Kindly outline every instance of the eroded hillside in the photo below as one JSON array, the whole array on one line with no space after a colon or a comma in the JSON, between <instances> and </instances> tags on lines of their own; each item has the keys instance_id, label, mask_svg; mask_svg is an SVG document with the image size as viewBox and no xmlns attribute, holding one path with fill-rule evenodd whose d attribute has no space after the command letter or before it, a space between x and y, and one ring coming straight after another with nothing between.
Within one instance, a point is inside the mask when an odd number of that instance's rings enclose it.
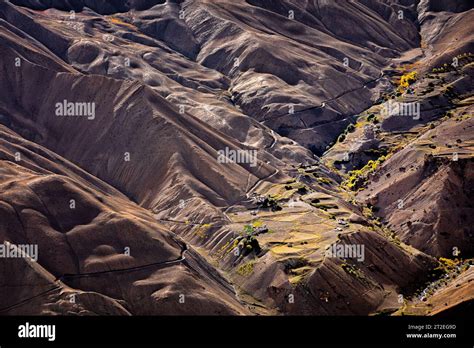
<instances>
[{"instance_id":1,"label":"eroded hillside","mask_svg":"<svg viewBox=\"0 0 474 348\"><path fill-rule=\"evenodd\" d=\"M0 238L10 245L37 244L39 258L0 259L0 312L8 314L300 314L311 315L433 314L467 311L474 292L470 279L474 240L472 193L474 169L473 93L474 45L472 30L474 10L465 2L373 0L355 1L204 1L65 1L17 0L0 3Z\"/></svg>"}]
</instances>

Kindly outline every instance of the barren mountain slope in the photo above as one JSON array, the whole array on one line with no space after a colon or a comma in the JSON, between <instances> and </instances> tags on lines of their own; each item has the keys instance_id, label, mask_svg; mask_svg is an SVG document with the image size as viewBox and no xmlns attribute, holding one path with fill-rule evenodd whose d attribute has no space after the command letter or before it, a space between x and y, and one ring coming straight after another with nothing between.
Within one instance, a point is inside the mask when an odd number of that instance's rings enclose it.
<instances>
[{"instance_id":1,"label":"barren mountain slope","mask_svg":"<svg viewBox=\"0 0 474 348\"><path fill-rule=\"evenodd\" d=\"M466 259L472 259L474 241L472 197L473 157L474 153L472 119L473 87L472 20L474 13L471 6L464 2L447 3L432 1L420 1L418 5L421 41L420 50L408 52L394 62L390 73L395 90L381 97L376 104L359 115L353 126L348 127L337 143L323 155L323 162L339 171L344 179L342 185L356 192L356 199L366 205L395 236L405 243L456 266L457 272L450 275L445 282L436 281L425 287L420 297L429 304L419 303L419 295L413 297L406 310L402 309L396 313L414 314L425 314L446 311L450 313L465 313L469 307L469 296L464 296L450 309L454 300L448 294L454 295L450 289L461 286L468 295L470 287L466 269L461 266ZM441 298L447 305L434 310L428 308ZM413 79L407 85L403 85L403 77ZM411 310L412 306L421 310Z\"/></svg>"},{"instance_id":2,"label":"barren mountain slope","mask_svg":"<svg viewBox=\"0 0 474 348\"><path fill-rule=\"evenodd\" d=\"M47 15L36 13L35 17L44 26L63 36L68 33L75 38L66 54L63 47L55 51L81 70L120 77L133 77L153 86L174 103L182 103L192 113L211 121L212 125L230 117L229 113L241 121L243 113L320 154L347 125L349 117L365 109L378 94L377 82L386 83L381 71L398 53L417 46L419 38L414 22L416 18L415 6L381 6L373 1L366 4L354 2L319 2L303 4L288 2L219 1L194 1L178 3L168 2L143 11L121 13L124 9L119 6L112 10L106 1L93 5L86 2L76 2L89 8L103 14L115 13L108 17L98 16L84 7L84 12L68 17L67 13L47 10ZM64 4L36 1L13 1L19 4L36 4L35 8L64 8ZM397 20L396 10L404 10L405 16ZM102 37L105 32L116 39L109 42ZM128 57L132 69L124 69L124 62ZM144 3L135 3L132 7L143 8ZM191 75L182 69L196 69ZM211 116L198 109L209 110L210 103ZM219 103L215 95L227 102ZM83 39L79 42L77 28ZM219 120L211 115L217 113ZM338 17L338 22L329 19Z\"/></svg>"},{"instance_id":3,"label":"barren mountain slope","mask_svg":"<svg viewBox=\"0 0 474 348\"><path fill-rule=\"evenodd\" d=\"M25 140L1 125L0 152L1 156L0 179L1 202L0 209L1 220L0 237L14 245L34 244L38 246L37 264L29 259L13 259L1 265L1 311L5 314L23 313L34 314L70 313L121 314L170 314L243 314L247 311L235 298L231 287L185 243L154 220L150 213L131 202L116 190L48 150ZM77 302L68 301L73 294L77 294Z\"/></svg>"}]
</instances>

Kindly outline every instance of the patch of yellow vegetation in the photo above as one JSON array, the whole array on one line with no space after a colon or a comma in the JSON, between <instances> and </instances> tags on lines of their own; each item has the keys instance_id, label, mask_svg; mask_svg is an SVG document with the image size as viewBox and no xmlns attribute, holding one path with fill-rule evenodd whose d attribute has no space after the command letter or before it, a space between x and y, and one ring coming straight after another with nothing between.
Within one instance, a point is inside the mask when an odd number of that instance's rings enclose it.
<instances>
[{"instance_id":1,"label":"patch of yellow vegetation","mask_svg":"<svg viewBox=\"0 0 474 348\"><path fill-rule=\"evenodd\" d=\"M273 254L278 257L286 256L291 255L296 255L303 256L313 252L320 247L319 243L315 242L305 244L297 243L291 243L283 244L275 246L270 249Z\"/></svg>"},{"instance_id":2,"label":"patch of yellow vegetation","mask_svg":"<svg viewBox=\"0 0 474 348\"><path fill-rule=\"evenodd\" d=\"M254 261L251 261L242 265L237 269L237 273L242 276L248 276L252 274L254 270Z\"/></svg>"},{"instance_id":3,"label":"patch of yellow vegetation","mask_svg":"<svg viewBox=\"0 0 474 348\"><path fill-rule=\"evenodd\" d=\"M295 276L291 277L290 276L289 281L292 286L295 286L299 284L303 281L304 277L303 275L297 275Z\"/></svg>"},{"instance_id":4,"label":"patch of yellow vegetation","mask_svg":"<svg viewBox=\"0 0 474 348\"><path fill-rule=\"evenodd\" d=\"M231 242L227 242L223 245L219 251L219 252L221 255L221 257L223 257L227 254L233 251L237 246L239 242L237 239L235 239Z\"/></svg>"},{"instance_id":5,"label":"patch of yellow vegetation","mask_svg":"<svg viewBox=\"0 0 474 348\"><path fill-rule=\"evenodd\" d=\"M117 25L124 26L125 26L133 30L137 30L137 27L120 19L116 17L112 17L111 19L110 17L110 22Z\"/></svg>"},{"instance_id":6,"label":"patch of yellow vegetation","mask_svg":"<svg viewBox=\"0 0 474 348\"><path fill-rule=\"evenodd\" d=\"M295 213L291 215L289 215L275 216L272 220L280 222L288 222L299 221L305 213Z\"/></svg>"},{"instance_id":7,"label":"patch of yellow vegetation","mask_svg":"<svg viewBox=\"0 0 474 348\"><path fill-rule=\"evenodd\" d=\"M362 186L366 180L368 175L376 171L380 164L386 160L387 156L382 156L375 160L369 160L367 164L362 168L358 170L353 170L349 172L349 178L343 182L341 186L349 190L356 190L357 185Z\"/></svg>"},{"instance_id":8,"label":"patch of yellow vegetation","mask_svg":"<svg viewBox=\"0 0 474 348\"><path fill-rule=\"evenodd\" d=\"M197 227L195 233L198 237L203 238L205 238L209 229L212 225L210 224L204 224Z\"/></svg>"},{"instance_id":9,"label":"patch of yellow vegetation","mask_svg":"<svg viewBox=\"0 0 474 348\"><path fill-rule=\"evenodd\" d=\"M291 232L289 238L285 240L285 242L296 243L298 243L306 241L312 241L320 239L321 237L318 233L313 233Z\"/></svg>"},{"instance_id":10,"label":"patch of yellow vegetation","mask_svg":"<svg viewBox=\"0 0 474 348\"><path fill-rule=\"evenodd\" d=\"M401 76L399 84L399 88L403 89L408 88L411 84L415 82L417 78L417 73L414 71L410 72L409 72Z\"/></svg>"},{"instance_id":11,"label":"patch of yellow vegetation","mask_svg":"<svg viewBox=\"0 0 474 348\"><path fill-rule=\"evenodd\" d=\"M299 268L293 269L290 271L293 276L289 278L289 281L291 285L295 286L303 282L306 277L315 269L312 267L308 266L304 266Z\"/></svg>"},{"instance_id":12,"label":"patch of yellow vegetation","mask_svg":"<svg viewBox=\"0 0 474 348\"><path fill-rule=\"evenodd\" d=\"M293 254L298 252L299 250L293 247L289 247L288 245L279 245L270 249L272 253L279 255Z\"/></svg>"},{"instance_id":13,"label":"patch of yellow vegetation","mask_svg":"<svg viewBox=\"0 0 474 348\"><path fill-rule=\"evenodd\" d=\"M447 273L453 270L461 261L458 259L447 259L449 258L440 257L439 260L439 266L435 269L439 269Z\"/></svg>"}]
</instances>

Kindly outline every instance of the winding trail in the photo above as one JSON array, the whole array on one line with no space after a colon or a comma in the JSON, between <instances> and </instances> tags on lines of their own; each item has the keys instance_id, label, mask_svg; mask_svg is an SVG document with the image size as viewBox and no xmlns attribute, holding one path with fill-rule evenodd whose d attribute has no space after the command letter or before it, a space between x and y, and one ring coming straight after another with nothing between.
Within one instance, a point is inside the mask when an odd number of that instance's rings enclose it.
<instances>
[{"instance_id":1,"label":"winding trail","mask_svg":"<svg viewBox=\"0 0 474 348\"><path fill-rule=\"evenodd\" d=\"M345 91L336 96L323 101L320 105L311 106L300 110L295 111L292 113L287 113L279 115L266 119L262 120L262 124L265 124L267 122L275 120L279 118L287 116L294 115L308 111L320 109L326 107L327 103L334 101L350 93L352 93L360 89L365 88L370 84L377 82L384 77L384 73L381 72L380 76L374 79L372 79L366 82L361 86Z\"/></svg>"},{"instance_id":2,"label":"winding trail","mask_svg":"<svg viewBox=\"0 0 474 348\"><path fill-rule=\"evenodd\" d=\"M99 276L105 274L124 272L129 272L141 270L151 267L162 266L166 265L166 266L174 264L179 263L185 260L185 253L187 252L188 248L186 243L184 243L179 257L173 260L169 260L156 262L144 265L131 267L122 269L114 269L110 270L93 272L73 274L63 274L55 279L61 281L65 279L77 278Z\"/></svg>"}]
</instances>

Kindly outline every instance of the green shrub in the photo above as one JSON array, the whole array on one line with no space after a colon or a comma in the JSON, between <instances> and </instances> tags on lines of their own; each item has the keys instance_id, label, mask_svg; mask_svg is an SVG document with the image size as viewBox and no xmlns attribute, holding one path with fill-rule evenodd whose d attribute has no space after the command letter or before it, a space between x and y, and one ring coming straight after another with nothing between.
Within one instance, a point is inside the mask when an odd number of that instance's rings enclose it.
<instances>
[{"instance_id":1,"label":"green shrub","mask_svg":"<svg viewBox=\"0 0 474 348\"><path fill-rule=\"evenodd\" d=\"M373 114L371 114L367 117L367 121L369 122L376 123L378 122L376 115L372 113Z\"/></svg>"}]
</instances>

